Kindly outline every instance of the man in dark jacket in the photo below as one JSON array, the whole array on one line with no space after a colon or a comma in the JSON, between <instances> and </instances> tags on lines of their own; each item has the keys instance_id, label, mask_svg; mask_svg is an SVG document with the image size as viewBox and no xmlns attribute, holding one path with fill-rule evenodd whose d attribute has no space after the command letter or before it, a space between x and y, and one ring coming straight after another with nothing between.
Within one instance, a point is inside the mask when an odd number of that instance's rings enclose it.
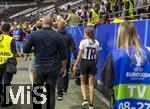
<instances>
[{"instance_id":1,"label":"man in dark jacket","mask_svg":"<svg viewBox=\"0 0 150 109\"><path fill-rule=\"evenodd\" d=\"M74 56L74 60L76 60L77 56L77 51L74 39L73 38L71 35L72 34L67 33L65 29L64 30L65 26L65 22L64 21L60 21L58 24L58 31L61 35L64 40L65 44L65 48L67 56L67 63L66 68L67 72L66 76L65 76L62 78L61 74L58 78L57 82L58 96L58 100L62 100L63 94L67 93L69 81L69 76L68 74L70 67L71 51L72 52Z\"/></svg>"},{"instance_id":2,"label":"man in dark jacket","mask_svg":"<svg viewBox=\"0 0 150 109\"><path fill-rule=\"evenodd\" d=\"M33 50L35 54L35 73L36 75L34 76L33 85L34 89L39 87L36 86L43 86L46 81L46 97L48 98L43 97L43 103L45 99L46 102L47 100L47 108L45 109L55 109L55 89L58 73L59 75L61 69L64 74L63 76L65 76L66 70L66 56L65 45L63 40L60 34L55 31L51 28L52 24L52 20L50 16L45 16L43 19L43 25L42 29L35 31L31 33L30 37L24 47L24 53L31 53ZM43 104L41 99L40 96L36 95L36 94L33 89L33 92L33 109L42 109L42 105L40 104ZM39 91L37 92L41 94L41 90L37 90ZM44 88L42 92L42 93L45 92ZM34 49L34 50L32 49L33 47ZM36 101L35 99L36 97Z\"/></svg>"}]
</instances>

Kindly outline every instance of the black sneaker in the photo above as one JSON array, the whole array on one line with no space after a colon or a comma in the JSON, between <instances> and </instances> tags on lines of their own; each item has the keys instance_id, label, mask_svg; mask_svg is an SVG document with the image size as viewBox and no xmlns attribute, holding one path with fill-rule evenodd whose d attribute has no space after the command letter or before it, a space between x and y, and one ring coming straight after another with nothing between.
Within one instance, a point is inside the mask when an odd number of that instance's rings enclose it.
<instances>
[{"instance_id":1,"label":"black sneaker","mask_svg":"<svg viewBox=\"0 0 150 109\"><path fill-rule=\"evenodd\" d=\"M9 104L3 103L3 105L2 103L0 107L8 107L13 105L12 101L9 101Z\"/></svg>"},{"instance_id":2,"label":"black sneaker","mask_svg":"<svg viewBox=\"0 0 150 109\"><path fill-rule=\"evenodd\" d=\"M4 100L4 96L2 95L0 95L0 107L2 105Z\"/></svg>"}]
</instances>

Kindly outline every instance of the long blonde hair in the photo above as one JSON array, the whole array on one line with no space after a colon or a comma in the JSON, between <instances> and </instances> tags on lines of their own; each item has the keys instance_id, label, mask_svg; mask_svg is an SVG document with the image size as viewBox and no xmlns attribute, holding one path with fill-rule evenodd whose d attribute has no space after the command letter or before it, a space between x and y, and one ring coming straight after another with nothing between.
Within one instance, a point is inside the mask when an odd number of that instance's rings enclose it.
<instances>
[{"instance_id":1,"label":"long blonde hair","mask_svg":"<svg viewBox=\"0 0 150 109\"><path fill-rule=\"evenodd\" d=\"M87 27L84 31L84 32L88 38L92 40L93 43L95 43L95 38L94 29L90 27L88 29Z\"/></svg>"},{"instance_id":2,"label":"long blonde hair","mask_svg":"<svg viewBox=\"0 0 150 109\"><path fill-rule=\"evenodd\" d=\"M127 53L130 58L129 50L129 46L132 46L134 49L136 54L142 58L143 61L144 56L143 58L143 54L140 42L138 38L138 35L135 27L133 23L128 21L121 23L119 28L118 31L117 47L118 48L126 47L125 48Z\"/></svg>"}]
</instances>

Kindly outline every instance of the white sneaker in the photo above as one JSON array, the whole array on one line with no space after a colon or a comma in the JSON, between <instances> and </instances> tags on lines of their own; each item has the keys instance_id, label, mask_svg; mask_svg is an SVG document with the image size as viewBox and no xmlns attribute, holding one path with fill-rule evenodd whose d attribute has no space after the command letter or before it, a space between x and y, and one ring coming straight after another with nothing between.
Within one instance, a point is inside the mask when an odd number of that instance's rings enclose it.
<instances>
[{"instance_id":1,"label":"white sneaker","mask_svg":"<svg viewBox=\"0 0 150 109\"><path fill-rule=\"evenodd\" d=\"M94 106L89 106L89 109L94 109Z\"/></svg>"},{"instance_id":2,"label":"white sneaker","mask_svg":"<svg viewBox=\"0 0 150 109\"><path fill-rule=\"evenodd\" d=\"M82 109L87 109L88 105L88 103L89 102L85 101L82 103Z\"/></svg>"},{"instance_id":3,"label":"white sneaker","mask_svg":"<svg viewBox=\"0 0 150 109\"><path fill-rule=\"evenodd\" d=\"M58 95L57 100L62 101L63 99L63 97L59 96Z\"/></svg>"}]
</instances>

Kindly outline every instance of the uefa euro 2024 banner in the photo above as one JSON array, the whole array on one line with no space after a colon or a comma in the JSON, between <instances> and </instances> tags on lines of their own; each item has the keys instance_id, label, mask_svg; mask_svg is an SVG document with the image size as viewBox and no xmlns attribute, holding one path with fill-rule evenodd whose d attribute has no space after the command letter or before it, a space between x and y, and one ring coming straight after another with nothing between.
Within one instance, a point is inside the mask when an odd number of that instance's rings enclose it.
<instances>
[{"instance_id":1,"label":"uefa euro 2024 banner","mask_svg":"<svg viewBox=\"0 0 150 109\"><path fill-rule=\"evenodd\" d=\"M102 51L99 54L99 61L97 67L98 65L98 69L96 77L97 80L101 80L101 73L102 67L108 55L112 50L116 48L116 43L118 31L119 24L100 24L102 25L97 25L97 27L95 29L95 37L99 42L102 47ZM139 37L140 35L141 43L145 46L150 46L150 20L144 20L140 21L135 21L134 23L136 27ZM67 31L72 34L73 37L76 43L76 45L79 51L79 45L80 41L84 38L84 29L87 27L81 27L77 26L79 27L72 27L66 28Z\"/></svg>"}]
</instances>

